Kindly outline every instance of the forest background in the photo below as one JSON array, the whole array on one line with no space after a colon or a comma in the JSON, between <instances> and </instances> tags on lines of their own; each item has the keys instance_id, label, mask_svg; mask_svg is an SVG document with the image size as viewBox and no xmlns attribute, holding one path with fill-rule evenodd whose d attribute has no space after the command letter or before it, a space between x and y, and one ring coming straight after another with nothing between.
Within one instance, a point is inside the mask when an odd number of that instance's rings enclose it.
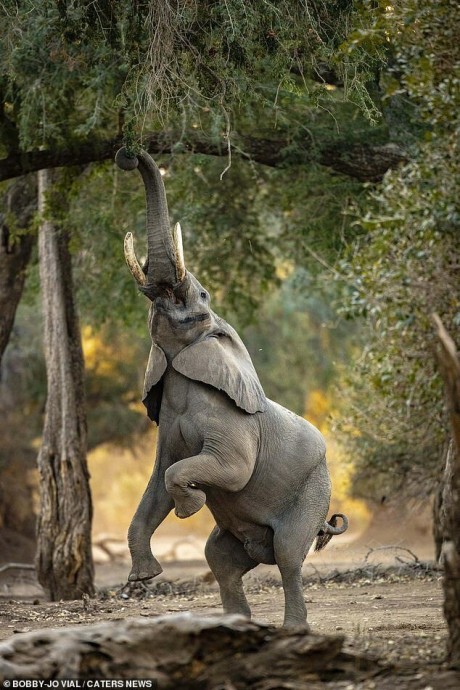
<instances>
[{"instance_id":1,"label":"forest background","mask_svg":"<svg viewBox=\"0 0 460 690\"><path fill-rule=\"evenodd\" d=\"M33 550L39 486L36 459L42 440L47 393L37 236L46 216L69 252L72 269L64 271L64 282L78 309L85 360L86 396L79 409L85 418L96 531L123 534L150 473L155 433L138 403L148 348L145 298L138 293L123 261L122 242L126 230L135 231L140 255L145 244L143 190L137 175L123 175L112 162L119 145L145 146L163 168L172 220L182 222L187 265L211 292L215 309L235 326L247 344L267 395L318 425L327 434L335 499L363 528L375 505L430 499L436 492L450 435L434 353L435 336L430 314L437 312L456 343L460 342L458 168L459 17L455 2L405 1L394 6L379 1L207 2L1 2L3 34L0 47L0 175L3 200L0 257L1 410L0 467L0 543L11 561L17 548ZM56 169L45 213L37 213L36 171ZM195 517L195 529L208 530L210 520L202 512Z\"/></svg>"}]
</instances>

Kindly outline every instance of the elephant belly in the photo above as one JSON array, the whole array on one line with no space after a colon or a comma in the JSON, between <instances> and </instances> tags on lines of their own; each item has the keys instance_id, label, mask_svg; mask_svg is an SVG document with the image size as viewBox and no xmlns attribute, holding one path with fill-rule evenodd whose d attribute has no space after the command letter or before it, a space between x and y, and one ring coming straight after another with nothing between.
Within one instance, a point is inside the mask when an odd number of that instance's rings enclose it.
<instances>
[{"instance_id":1,"label":"elephant belly","mask_svg":"<svg viewBox=\"0 0 460 690\"><path fill-rule=\"evenodd\" d=\"M249 556L258 563L271 564L276 564L274 552L273 539L273 531L270 527L266 527L255 525L246 525L236 530L237 534L235 535L243 544L245 549Z\"/></svg>"}]
</instances>

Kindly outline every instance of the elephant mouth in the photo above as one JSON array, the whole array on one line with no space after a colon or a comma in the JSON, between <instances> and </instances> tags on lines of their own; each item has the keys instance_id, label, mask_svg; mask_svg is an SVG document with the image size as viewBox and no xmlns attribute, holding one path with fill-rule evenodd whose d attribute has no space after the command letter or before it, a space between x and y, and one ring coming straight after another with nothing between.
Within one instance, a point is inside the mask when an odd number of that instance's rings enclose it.
<instances>
[{"instance_id":1,"label":"elephant mouth","mask_svg":"<svg viewBox=\"0 0 460 690\"><path fill-rule=\"evenodd\" d=\"M190 313L181 317L180 309L175 308L175 305L166 305L160 302L155 305L155 310L166 317L175 327L186 328L191 327L196 324L209 321L211 317L209 313L202 312L196 313Z\"/></svg>"},{"instance_id":2,"label":"elephant mouth","mask_svg":"<svg viewBox=\"0 0 460 690\"><path fill-rule=\"evenodd\" d=\"M187 327L197 323L206 321L210 319L210 315L206 313L200 313L196 314L192 314L185 317L176 321L177 324L183 327Z\"/></svg>"}]
</instances>

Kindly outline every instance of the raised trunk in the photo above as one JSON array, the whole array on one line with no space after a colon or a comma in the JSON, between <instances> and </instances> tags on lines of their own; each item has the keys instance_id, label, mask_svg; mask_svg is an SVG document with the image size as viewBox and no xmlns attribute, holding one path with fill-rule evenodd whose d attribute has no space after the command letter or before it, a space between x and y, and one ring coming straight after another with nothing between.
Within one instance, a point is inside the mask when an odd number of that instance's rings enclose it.
<instances>
[{"instance_id":1,"label":"raised trunk","mask_svg":"<svg viewBox=\"0 0 460 690\"><path fill-rule=\"evenodd\" d=\"M146 201L146 224L148 247L147 285L156 285L160 284L173 285L177 282L175 266L175 251L169 221L169 217L165 190L161 174L155 162L145 151L141 151L136 158L127 156L124 148L117 153L116 160L117 164L124 170L131 170L138 166L144 182Z\"/></svg>"},{"instance_id":2,"label":"raised trunk","mask_svg":"<svg viewBox=\"0 0 460 690\"><path fill-rule=\"evenodd\" d=\"M26 178L20 178L9 187L4 199L4 205L5 213L0 220L0 363L10 338L18 305L22 295L26 276L26 271L30 258L32 249L36 238L32 233L19 234L16 230L25 230L29 224L36 210L36 187ZM10 226L14 223L14 229Z\"/></svg>"},{"instance_id":3,"label":"raised trunk","mask_svg":"<svg viewBox=\"0 0 460 690\"><path fill-rule=\"evenodd\" d=\"M84 365L79 326L73 295L72 272L67 233L55 227L51 220L44 220L39 230L39 256L44 318L44 338L48 388L42 446L38 456L38 465L40 476L40 510L37 528L37 573L39 581L48 592L52 600L81 598L85 594L94 594L91 542L92 507L86 458L86 426L84 384ZM45 194L51 185L50 171L40 171L39 176L39 207L42 214L45 208Z\"/></svg>"}]
</instances>

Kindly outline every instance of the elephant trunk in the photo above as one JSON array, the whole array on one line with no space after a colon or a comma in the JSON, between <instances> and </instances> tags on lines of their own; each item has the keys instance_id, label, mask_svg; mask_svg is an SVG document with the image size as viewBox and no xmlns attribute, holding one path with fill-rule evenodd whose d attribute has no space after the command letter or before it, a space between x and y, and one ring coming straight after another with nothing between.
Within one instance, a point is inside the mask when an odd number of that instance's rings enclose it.
<instances>
[{"instance_id":1,"label":"elephant trunk","mask_svg":"<svg viewBox=\"0 0 460 690\"><path fill-rule=\"evenodd\" d=\"M125 243L125 254L128 265L138 283L147 291L149 286L155 286L162 285L173 286L182 281L185 275L180 234L175 231L174 239L170 229L166 193L161 174L156 164L147 152L142 151L135 157L128 156L124 147L116 153L116 162L119 167L125 170L131 170L138 167L144 183L146 199L146 222L148 249L148 258L146 271L146 281L142 281L141 270L133 250L131 236Z\"/></svg>"}]
</instances>

